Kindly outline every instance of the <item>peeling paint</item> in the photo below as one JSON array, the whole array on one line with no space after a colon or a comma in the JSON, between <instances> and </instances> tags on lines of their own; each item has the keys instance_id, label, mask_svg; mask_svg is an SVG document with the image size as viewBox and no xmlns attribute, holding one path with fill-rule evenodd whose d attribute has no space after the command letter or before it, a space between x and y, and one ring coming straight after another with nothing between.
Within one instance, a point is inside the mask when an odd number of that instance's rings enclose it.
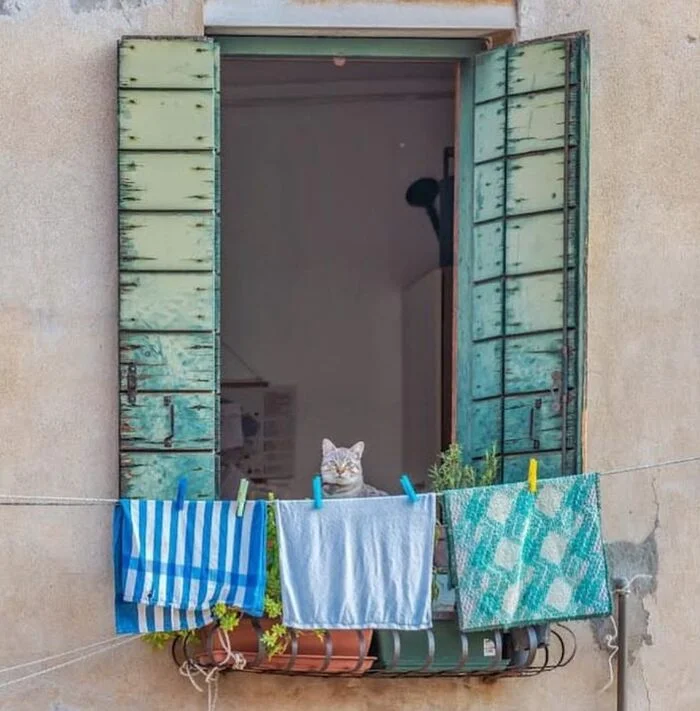
<instances>
[{"instance_id":1,"label":"peeling paint","mask_svg":"<svg viewBox=\"0 0 700 711\"><path fill-rule=\"evenodd\" d=\"M21 0L0 0L0 16L5 15L13 15L17 13L22 9L21 4Z\"/></svg>"},{"instance_id":2,"label":"peeling paint","mask_svg":"<svg viewBox=\"0 0 700 711\"><path fill-rule=\"evenodd\" d=\"M70 0L70 6L73 12L77 14L99 11L122 11L137 9L159 4L162 0Z\"/></svg>"},{"instance_id":3,"label":"peeling paint","mask_svg":"<svg viewBox=\"0 0 700 711\"><path fill-rule=\"evenodd\" d=\"M633 664L642 645L653 645L653 639L649 631L649 613L644 603L644 598L656 592L658 571L658 549L656 535L659 528L659 503L656 488L656 482L652 479L652 485L656 507L656 514L653 528L647 537L640 543L625 541L615 541L605 545L607 556L611 588L615 579L622 579L630 581L639 576L632 584L627 606L629 659ZM610 619L598 619L591 622L595 638L601 649L609 651L605 637L614 633Z\"/></svg>"}]
</instances>

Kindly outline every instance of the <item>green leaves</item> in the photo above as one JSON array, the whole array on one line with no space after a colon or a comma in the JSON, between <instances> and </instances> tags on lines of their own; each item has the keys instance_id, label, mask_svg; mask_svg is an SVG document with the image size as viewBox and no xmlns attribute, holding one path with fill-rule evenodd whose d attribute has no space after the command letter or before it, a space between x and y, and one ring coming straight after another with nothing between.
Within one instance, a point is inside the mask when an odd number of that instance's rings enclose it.
<instances>
[{"instance_id":1,"label":"green leaves","mask_svg":"<svg viewBox=\"0 0 700 711\"><path fill-rule=\"evenodd\" d=\"M178 636L178 632L154 632L142 635L142 640L153 647L153 648L161 651L168 642Z\"/></svg>"},{"instance_id":2,"label":"green leaves","mask_svg":"<svg viewBox=\"0 0 700 711\"><path fill-rule=\"evenodd\" d=\"M452 442L446 450L440 453L438 460L429 470L428 474L433 490L438 492L453 489L492 485L497 480L500 466L500 459L497 453L495 444L485 454L482 467L478 470L470 464L464 464L461 445Z\"/></svg>"},{"instance_id":3,"label":"green leaves","mask_svg":"<svg viewBox=\"0 0 700 711\"><path fill-rule=\"evenodd\" d=\"M237 608L228 606L223 603L218 603L213 607L212 612L223 632L229 632L238 627L242 614Z\"/></svg>"},{"instance_id":4,"label":"green leaves","mask_svg":"<svg viewBox=\"0 0 700 711\"><path fill-rule=\"evenodd\" d=\"M268 506L267 525L267 578L264 602L264 612L267 617L273 620L279 620L282 616L281 583L275 510L273 506ZM262 640L269 657L284 653L289 643L291 637L288 629L278 621L267 631L263 633ZM269 502L274 500L274 494L268 493Z\"/></svg>"},{"instance_id":5,"label":"green leaves","mask_svg":"<svg viewBox=\"0 0 700 711\"><path fill-rule=\"evenodd\" d=\"M148 633L140 636L142 640L157 650L162 650L166 644L178 637L185 637L191 632L186 630L181 631L161 632ZM194 635L189 643L198 642L198 638Z\"/></svg>"}]
</instances>

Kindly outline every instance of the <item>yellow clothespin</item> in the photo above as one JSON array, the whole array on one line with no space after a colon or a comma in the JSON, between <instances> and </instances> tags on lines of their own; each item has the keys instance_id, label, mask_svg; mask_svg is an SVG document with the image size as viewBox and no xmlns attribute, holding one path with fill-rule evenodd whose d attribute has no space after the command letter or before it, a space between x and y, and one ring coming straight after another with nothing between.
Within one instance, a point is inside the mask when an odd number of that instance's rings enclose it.
<instances>
[{"instance_id":1,"label":"yellow clothespin","mask_svg":"<svg viewBox=\"0 0 700 711\"><path fill-rule=\"evenodd\" d=\"M538 461L534 458L530 460L529 464L528 479L528 485L530 493L536 493L537 491Z\"/></svg>"}]
</instances>

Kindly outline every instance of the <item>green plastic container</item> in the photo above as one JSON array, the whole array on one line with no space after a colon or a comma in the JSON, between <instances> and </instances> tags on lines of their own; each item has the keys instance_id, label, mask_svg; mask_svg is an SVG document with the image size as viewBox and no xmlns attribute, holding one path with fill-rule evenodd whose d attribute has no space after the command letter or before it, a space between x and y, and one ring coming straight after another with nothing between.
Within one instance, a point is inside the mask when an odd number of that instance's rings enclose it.
<instances>
[{"instance_id":1,"label":"green plastic container","mask_svg":"<svg viewBox=\"0 0 700 711\"><path fill-rule=\"evenodd\" d=\"M450 620L434 620L432 630L435 641L434 658L430 667L425 672L447 672L455 669L462 656L462 647L461 636L455 619ZM468 651L466 661L459 671L463 672L505 669L509 661L504 660L497 644L494 631L467 633ZM426 631L399 631L400 647L398 661L392 671L407 672L420 670L426 665L429 649L429 636ZM378 652L378 667L390 668L394 655L394 637L391 631L380 630L375 633Z\"/></svg>"}]
</instances>

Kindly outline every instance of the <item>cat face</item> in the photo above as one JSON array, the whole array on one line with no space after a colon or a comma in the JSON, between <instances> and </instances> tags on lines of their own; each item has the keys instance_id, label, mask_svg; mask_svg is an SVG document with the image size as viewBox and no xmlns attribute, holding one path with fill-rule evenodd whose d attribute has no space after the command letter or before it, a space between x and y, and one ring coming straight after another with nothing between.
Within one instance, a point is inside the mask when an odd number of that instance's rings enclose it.
<instances>
[{"instance_id":1,"label":"cat face","mask_svg":"<svg viewBox=\"0 0 700 711\"><path fill-rule=\"evenodd\" d=\"M337 447L328 439L324 439L322 443L322 454L321 473L323 483L327 485L345 487L363 482L363 475L361 459L364 449L364 442L359 442L349 448Z\"/></svg>"}]
</instances>

